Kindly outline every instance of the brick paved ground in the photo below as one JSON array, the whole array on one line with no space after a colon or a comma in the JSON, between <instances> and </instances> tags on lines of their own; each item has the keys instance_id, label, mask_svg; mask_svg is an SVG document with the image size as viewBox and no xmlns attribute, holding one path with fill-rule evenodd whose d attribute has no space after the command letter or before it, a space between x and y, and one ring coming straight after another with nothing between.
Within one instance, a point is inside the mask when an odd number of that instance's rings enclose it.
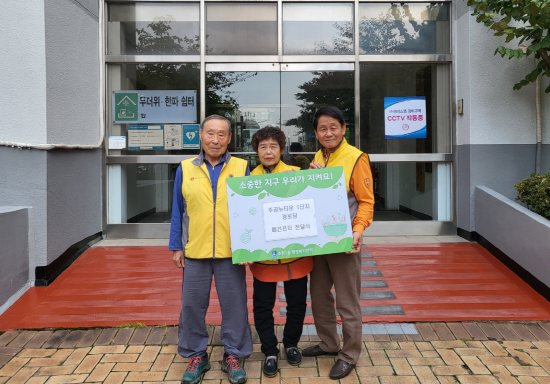
<instances>
[{"instance_id":1,"label":"brick paved ground","mask_svg":"<svg viewBox=\"0 0 550 384\"><path fill-rule=\"evenodd\" d=\"M360 360L352 374L339 382L344 383L389 384L428 383L495 384L543 384L550 383L550 322L515 323L509 322L466 322L462 323L416 323L418 335L363 335L363 348ZM144 383L161 382L178 383L187 364L176 352L177 329L173 327L148 327L135 330L130 328L116 329L9 331L0 335L0 384L7 383L51 384L58 383ZM256 332L252 331L255 336L254 353L245 363L250 384L267 383L290 384L335 383L327 377L335 358L305 358L298 368L291 365L280 359L280 373L273 379L262 378L261 372L262 356ZM213 369L204 376L203 383L216 384L229 383L220 368L223 349L219 340L219 327L209 326L211 336L209 350ZM304 336L299 348L315 344L318 336ZM281 339L282 328L276 329Z\"/></svg>"}]
</instances>

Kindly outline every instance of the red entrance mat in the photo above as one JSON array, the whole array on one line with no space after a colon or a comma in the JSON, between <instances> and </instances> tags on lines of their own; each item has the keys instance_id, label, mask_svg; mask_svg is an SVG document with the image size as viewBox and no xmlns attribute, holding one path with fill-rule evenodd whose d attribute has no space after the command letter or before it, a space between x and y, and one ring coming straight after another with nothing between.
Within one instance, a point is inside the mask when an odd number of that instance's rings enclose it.
<instances>
[{"instance_id":1,"label":"red entrance mat","mask_svg":"<svg viewBox=\"0 0 550 384\"><path fill-rule=\"evenodd\" d=\"M369 245L363 252L363 284L361 302L364 322L457 321L476 320L550 320L550 303L537 293L478 244L472 243ZM86 251L48 287L32 287L0 317L0 330L61 327L97 327L114 326L131 322L142 322L148 325L177 325L181 303L181 271L171 262L171 252L164 247L96 247ZM221 314L214 283L206 323L221 324ZM284 323L285 302L277 300L274 310L276 324ZM252 324L252 276L247 272L249 319ZM313 323L312 316L306 316L306 323ZM284 291L282 287L278 287L278 298ZM387 283L371 283L377 280Z\"/></svg>"}]
</instances>

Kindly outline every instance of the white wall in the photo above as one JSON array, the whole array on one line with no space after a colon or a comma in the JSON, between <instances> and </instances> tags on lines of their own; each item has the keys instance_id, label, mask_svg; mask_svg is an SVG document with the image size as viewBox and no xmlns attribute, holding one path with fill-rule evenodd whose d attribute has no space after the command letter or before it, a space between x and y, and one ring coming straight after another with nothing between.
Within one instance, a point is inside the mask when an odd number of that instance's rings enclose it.
<instances>
[{"instance_id":1,"label":"white wall","mask_svg":"<svg viewBox=\"0 0 550 384\"><path fill-rule=\"evenodd\" d=\"M457 1L456 46L457 57L456 66L456 99L464 99L465 115L457 115L456 125L457 129L457 144L535 144L535 85L531 84L518 91L513 90L514 84L522 79L535 65L533 56L509 60L493 54L498 46L505 45L515 49L518 44L505 44L505 37L495 37L484 25L477 23L464 1Z\"/></svg>"},{"instance_id":2,"label":"white wall","mask_svg":"<svg viewBox=\"0 0 550 384\"><path fill-rule=\"evenodd\" d=\"M0 5L0 83L2 87L0 94L0 141L20 142L37 144L46 142L46 79L44 7L43 0L1 0Z\"/></svg>"}]
</instances>

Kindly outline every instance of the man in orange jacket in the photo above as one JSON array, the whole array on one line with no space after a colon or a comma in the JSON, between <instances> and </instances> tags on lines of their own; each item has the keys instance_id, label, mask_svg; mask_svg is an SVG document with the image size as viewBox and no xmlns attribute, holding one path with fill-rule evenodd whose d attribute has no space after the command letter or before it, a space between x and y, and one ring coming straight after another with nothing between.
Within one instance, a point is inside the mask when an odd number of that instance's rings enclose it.
<instances>
[{"instance_id":1,"label":"man in orange jacket","mask_svg":"<svg viewBox=\"0 0 550 384\"><path fill-rule=\"evenodd\" d=\"M279 351L277 347L278 341L274 331L274 323L273 310L276 298L277 281L283 281L287 305L286 323L283 334L283 342L288 362L292 365L298 365L303 358L297 348L298 341L301 337L306 310L307 284L307 274L313 269L313 262L312 257L304 257L254 262L249 266L254 278L253 309L255 326L261 341L261 349L266 357L263 367L264 376L271 377L276 376L278 368L277 363ZM261 164L250 173L256 175L293 171L299 170L299 168L287 165L280 160L282 151L286 143L285 135L279 128L268 126L257 131L252 138L252 147L258 154Z\"/></svg>"},{"instance_id":2,"label":"man in orange jacket","mask_svg":"<svg viewBox=\"0 0 550 384\"><path fill-rule=\"evenodd\" d=\"M311 273L310 291L312 302L312 310L317 331L321 344L304 349L303 356L337 355L338 359L330 372L329 377L335 380L345 377L352 371L360 356L362 339L362 315L360 303L361 285L361 251L363 231L372 223L374 202L372 175L368 155L348 144L345 138L346 126L343 114L337 107L321 107L314 116L313 124L316 137L324 149L318 151L310 165L312 169L337 166L342 166L344 170L353 234L352 252L314 256L314 267ZM337 298L336 308L342 320L343 346L340 350L340 339L337 333L337 325L334 307L334 298L331 292L333 284Z\"/></svg>"}]
</instances>

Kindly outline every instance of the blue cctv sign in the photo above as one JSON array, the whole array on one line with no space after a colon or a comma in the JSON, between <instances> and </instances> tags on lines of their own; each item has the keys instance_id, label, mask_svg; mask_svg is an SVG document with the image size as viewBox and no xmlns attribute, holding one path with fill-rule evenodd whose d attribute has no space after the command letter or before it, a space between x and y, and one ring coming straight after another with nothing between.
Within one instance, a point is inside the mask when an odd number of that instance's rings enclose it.
<instances>
[{"instance_id":1,"label":"blue cctv sign","mask_svg":"<svg viewBox=\"0 0 550 384\"><path fill-rule=\"evenodd\" d=\"M198 103L196 90L153 90L149 91L115 91L112 100L113 122L117 124L134 123L142 124L183 123L197 123L197 105Z\"/></svg>"}]
</instances>

